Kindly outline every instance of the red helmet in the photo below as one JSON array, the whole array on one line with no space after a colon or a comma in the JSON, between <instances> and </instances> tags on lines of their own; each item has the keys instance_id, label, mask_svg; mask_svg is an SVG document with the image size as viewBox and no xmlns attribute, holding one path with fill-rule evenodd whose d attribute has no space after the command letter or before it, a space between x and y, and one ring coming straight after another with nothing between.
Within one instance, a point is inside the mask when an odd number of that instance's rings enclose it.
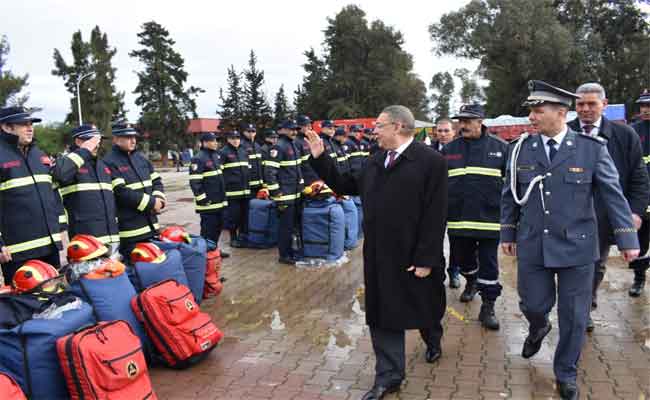
<instances>
[{"instance_id":1,"label":"red helmet","mask_svg":"<svg viewBox=\"0 0 650 400\"><path fill-rule=\"evenodd\" d=\"M101 279L115 277L123 274L126 268L124 264L119 261L109 258L107 258L100 267L88 273L84 277L87 279Z\"/></svg>"},{"instance_id":2,"label":"red helmet","mask_svg":"<svg viewBox=\"0 0 650 400\"><path fill-rule=\"evenodd\" d=\"M34 289L39 285L48 280L58 277L59 275L58 271L51 265L40 260L28 260L18 269L14 275L12 284L16 291L16 292L21 293Z\"/></svg>"},{"instance_id":3,"label":"red helmet","mask_svg":"<svg viewBox=\"0 0 650 400\"><path fill-rule=\"evenodd\" d=\"M152 243L144 242L146 243L138 243L132 251L130 255L131 261L134 265L137 262L160 263L164 261L166 257L163 251L156 245Z\"/></svg>"},{"instance_id":4,"label":"red helmet","mask_svg":"<svg viewBox=\"0 0 650 400\"><path fill-rule=\"evenodd\" d=\"M107 247L92 235L78 234L73 237L70 242L67 249L67 255L69 262L77 262L90 260L106 255L108 251Z\"/></svg>"},{"instance_id":5,"label":"red helmet","mask_svg":"<svg viewBox=\"0 0 650 400\"><path fill-rule=\"evenodd\" d=\"M169 226L162 231L160 235L161 240L165 242L175 242L179 243L182 242L191 243L191 239L189 234L183 227L179 226Z\"/></svg>"}]
</instances>

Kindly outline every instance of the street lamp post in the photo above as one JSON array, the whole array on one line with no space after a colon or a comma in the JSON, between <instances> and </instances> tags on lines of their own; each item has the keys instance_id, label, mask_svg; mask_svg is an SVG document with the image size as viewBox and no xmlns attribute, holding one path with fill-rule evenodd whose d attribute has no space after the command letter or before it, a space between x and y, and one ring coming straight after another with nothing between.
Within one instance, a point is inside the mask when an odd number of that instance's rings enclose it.
<instances>
[{"instance_id":1,"label":"street lamp post","mask_svg":"<svg viewBox=\"0 0 650 400\"><path fill-rule=\"evenodd\" d=\"M81 104L80 95L80 85L81 81L87 77L88 77L95 74L95 72L91 72L86 74L85 74L78 78L76 85L78 111L78 115L79 125L80 127L82 124Z\"/></svg>"}]
</instances>

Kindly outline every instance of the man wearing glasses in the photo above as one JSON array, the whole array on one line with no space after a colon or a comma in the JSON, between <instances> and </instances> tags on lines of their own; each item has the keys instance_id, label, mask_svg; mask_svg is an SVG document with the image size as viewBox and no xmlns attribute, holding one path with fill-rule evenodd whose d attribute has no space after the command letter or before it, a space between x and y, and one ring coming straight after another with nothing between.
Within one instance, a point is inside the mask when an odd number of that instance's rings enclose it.
<instances>
[{"instance_id":1,"label":"man wearing glasses","mask_svg":"<svg viewBox=\"0 0 650 400\"><path fill-rule=\"evenodd\" d=\"M405 375L405 329L418 329L427 347L425 360L433 364L441 355L440 341L443 333L441 322L446 306L442 257L447 207L447 170L444 158L422 143L414 141L415 121L412 112L404 106L395 105L385 108L377 118L376 129L380 151L370 158L366 167L359 175L338 172L334 160L324 154L323 140L311 131L306 134L311 154L310 165L338 195L361 195L364 217L364 269L366 321L369 326L376 359L374 386L363 396L363 400L376 400L398 390Z\"/></svg>"}]
</instances>

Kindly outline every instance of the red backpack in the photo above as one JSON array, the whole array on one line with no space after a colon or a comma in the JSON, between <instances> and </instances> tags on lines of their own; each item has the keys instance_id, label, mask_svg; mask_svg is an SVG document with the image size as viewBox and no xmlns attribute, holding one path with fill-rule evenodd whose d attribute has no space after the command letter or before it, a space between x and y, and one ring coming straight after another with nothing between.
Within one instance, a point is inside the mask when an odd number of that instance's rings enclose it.
<instances>
[{"instance_id":1,"label":"red backpack","mask_svg":"<svg viewBox=\"0 0 650 400\"><path fill-rule=\"evenodd\" d=\"M142 400L153 400L157 399L152 387L140 339L126 321L119 320L99 323L58 339L57 344L57 352L70 394L72 400L86 399L99 400L121 400L125 399Z\"/></svg>"},{"instance_id":2,"label":"red backpack","mask_svg":"<svg viewBox=\"0 0 650 400\"><path fill-rule=\"evenodd\" d=\"M209 298L218 296L221 292L223 288L223 283L226 279L220 277L220 274L222 262L221 254L219 249L215 249L207 252L207 260L203 298Z\"/></svg>"},{"instance_id":3,"label":"red backpack","mask_svg":"<svg viewBox=\"0 0 650 400\"><path fill-rule=\"evenodd\" d=\"M16 382L11 376L0 372L0 399L7 400L27 400L27 399L19 385Z\"/></svg>"},{"instance_id":4,"label":"red backpack","mask_svg":"<svg viewBox=\"0 0 650 400\"><path fill-rule=\"evenodd\" d=\"M138 319L143 322L147 334L167 365L174 368L185 368L197 363L206 357L217 345L223 337L223 333L218 329L208 314L201 312L189 288L173 280L166 280L149 287L132 299L131 305Z\"/></svg>"}]
</instances>

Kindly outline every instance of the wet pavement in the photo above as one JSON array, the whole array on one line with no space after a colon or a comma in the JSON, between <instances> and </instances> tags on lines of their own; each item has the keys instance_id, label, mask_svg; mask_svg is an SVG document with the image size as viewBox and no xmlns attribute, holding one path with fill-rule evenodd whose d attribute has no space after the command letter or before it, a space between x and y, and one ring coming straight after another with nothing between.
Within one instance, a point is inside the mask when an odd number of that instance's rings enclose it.
<instances>
[{"instance_id":1,"label":"wet pavement","mask_svg":"<svg viewBox=\"0 0 650 400\"><path fill-rule=\"evenodd\" d=\"M181 371L158 368L151 372L155 389L160 399L359 399L373 384L374 358L367 328L364 322L362 259L360 247L349 253L349 262L338 267L298 268L277 263L277 250L228 249L227 234L223 234L222 247L233 255L223 262L223 275L228 279L221 297L204 301L202 309L211 314L226 336L221 345L202 363L190 369ZM407 333L407 376L399 393L385 397L392 399L557 399L552 368L552 353L558 338L556 313L552 314L553 327L540 352L530 361L519 356L527 331L527 324L519 309L516 288L516 268L513 259L501 256L503 294L497 303L497 314L501 323L501 331L493 332L482 329L477 319L480 306L479 298L468 304L458 302L461 289L448 289L448 311L444 320L443 356L436 364L427 364L424 359L425 348L416 331ZM585 343L580 364L579 381L583 399L619 399L642 400L650 399L650 286L639 299L631 299L626 293L633 277L618 257L612 257L599 297L599 308L592 314L597 328ZM192 195L187 186L187 173L162 173L169 203L161 218L162 224L181 224L193 233L198 233L199 217L194 213Z\"/></svg>"}]
</instances>

